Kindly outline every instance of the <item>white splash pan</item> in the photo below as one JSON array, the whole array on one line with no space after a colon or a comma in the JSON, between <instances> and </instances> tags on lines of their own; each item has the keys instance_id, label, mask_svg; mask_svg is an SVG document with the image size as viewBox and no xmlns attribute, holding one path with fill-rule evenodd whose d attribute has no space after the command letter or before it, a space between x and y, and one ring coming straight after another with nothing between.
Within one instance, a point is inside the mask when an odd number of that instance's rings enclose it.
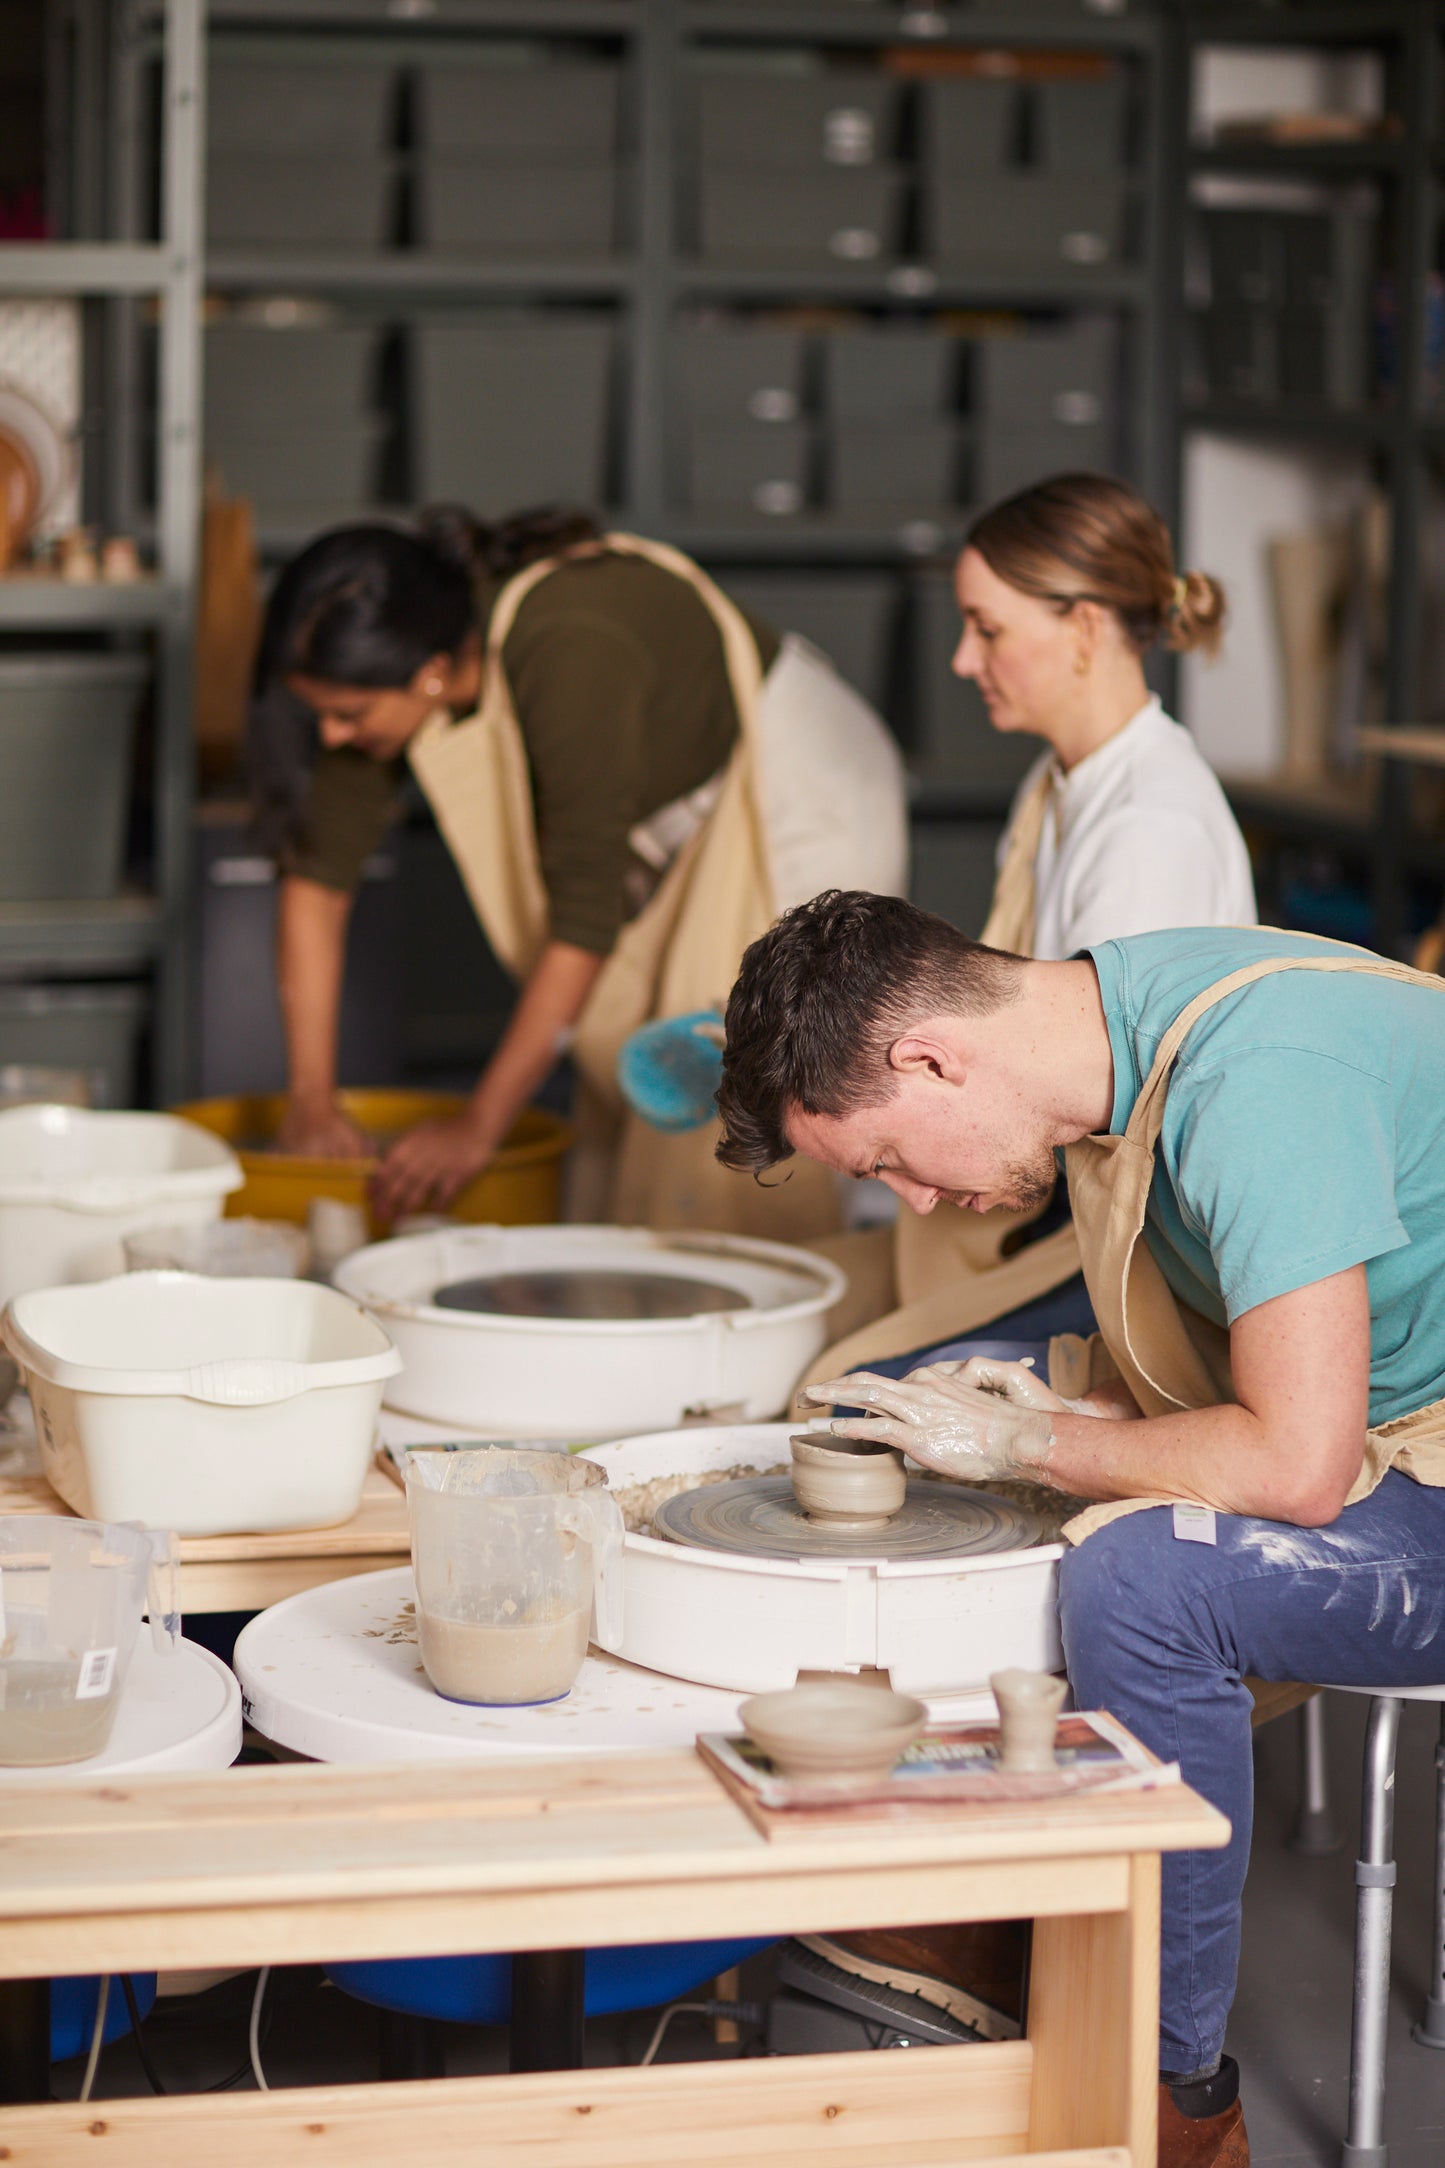
<instances>
[{"instance_id":1,"label":"white splash pan","mask_svg":"<svg viewBox=\"0 0 1445 2168\"><path fill-rule=\"evenodd\" d=\"M826 1315L847 1285L837 1267L806 1251L752 1238L593 1226L473 1227L440 1230L372 1245L348 1258L333 1276L336 1287L371 1311L393 1338L406 1366L386 1395L396 1410L476 1435L576 1440L613 1438L679 1425L689 1416L727 1410L750 1422L781 1413L799 1377L824 1345ZM646 1271L728 1285L747 1298L748 1308L653 1320L566 1320L506 1316L436 1307L431 1298L439 1286L491 1274L579 1268Z\"/></svg>"},{"instance_id":2,"label":"white splash pan","mask_svg":"<svg viewBox=\"0 0 1445 2168\"><path fill-rule=\"evenodd\" d=\"M969 1559L898 1562L756 1559L628 1534L624 1549L624 1634L617 1655L654 1671L706 1685L752 1692L791 1687L800 1671L883 1668L899 1691L933 1697L986 1687L990 1672L1012 1665L1049 1672L1063 1667L1057 1615L1057 1574L1063 1543ZM764 1424L674 1430L589 1448L586 1456L606 1467L613 1490L683 1471L699 1474L744 1465L766 1472L789 1464L790 1424Z\"/></svg>"}]
</instances>

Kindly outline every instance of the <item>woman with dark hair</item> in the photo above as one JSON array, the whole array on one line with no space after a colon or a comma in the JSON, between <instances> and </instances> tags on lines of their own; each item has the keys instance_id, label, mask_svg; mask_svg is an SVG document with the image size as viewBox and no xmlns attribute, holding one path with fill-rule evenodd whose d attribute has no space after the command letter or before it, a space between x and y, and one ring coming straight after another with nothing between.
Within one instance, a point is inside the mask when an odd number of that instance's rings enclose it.
<instances>
[{"instance_id":1,"label":"woman with dark hair","mask_svg":"<svg viewBox=\"0 0 1445 2168\"><path fill-rule=\"evenodd\" d=\"M985 512L969 531L955 576L964 629L953 669L978 684L994 728L1042 736L1049 747L1024 780L1000 851L998 887L983 937L991 945L1049 960L1064 959L1091 941L1176 926L1255 923L1256 906L1247 851L1220 785L1188 735L1149 693L1142 660L1155 645L1176 652L1217 650L1226 614L1223 589L1209 574L1176 572L1168 530L1159 515L1125 483L1082 472L1048 478Z\"/></svg>"},{"instance_id":2,"label":"woman with dark hair","mask_svg":"<svg viewBox=\"0 0 1445 2168\"><path fill-rule=\"evenodd\" d=\"M722 1002L745 945L782 909L838 882L897 893L906 881L906 831L900 762L885 726L812 648L751 621L681 553L630 536L601 533L582 513L542 512L489 528L447 511L411 530L379 525L339 529L316 540L280 574L267 609L250 723L250 768L258 818L281 867L278 972L289 1063L289 1108L280 1141L291 1150L348 1155L364 1143L335 1103L337 1025L350 901L363 864L385 831L405 762L427 796L493 949L521 986L509 1026L460 1116L414 1129L386 1154L375 1200L384 1217L446 1203L486 1165L561 1053L570 1048L580 1076L584 1139L596 1146L577 1209L626 1221L824 1230L836 1220L826 1183L770 1200L714 1171L710 1136L636 1136L615 1087L616 1052L638 1024Z\"/></svg>"}]
</instances>

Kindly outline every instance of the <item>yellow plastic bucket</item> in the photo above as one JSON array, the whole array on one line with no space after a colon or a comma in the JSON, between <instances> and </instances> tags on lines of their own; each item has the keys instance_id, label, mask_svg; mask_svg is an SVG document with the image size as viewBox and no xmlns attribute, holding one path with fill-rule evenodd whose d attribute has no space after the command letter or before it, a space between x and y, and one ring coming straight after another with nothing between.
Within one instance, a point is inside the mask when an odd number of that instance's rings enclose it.
<instances>
[{"instance_id":1,"label":"yellow plastic bucket","mask_svg":"<svg viewBox=\"0 0 1445 2168\"><path fill-rule=\"evenodd\" d=\"M367 1211L374 1234L386 1231L370 1212L369 1186L378 1159L326 1159L276 1152L265 1145L280 1127L286 1104L283 1094L222 1097L179 1105L172 1111L219 1136L237 1151L246 1183L227 1199L226 1214L305 1223L313 1198L334 1198ZM522 1225L556 1222L560 1213L562 1161L573 1137L566 1123L550 1112L534 1107L523 1112L491 1164L463 1190L450 1208L451 1215L465 1222ZM356 1089L337 1094L342 1109L368 1134L387 1140L423 1121L456 1115L465 1103L460 1095L410 1090Z\"/></svg>"}]
</instances>

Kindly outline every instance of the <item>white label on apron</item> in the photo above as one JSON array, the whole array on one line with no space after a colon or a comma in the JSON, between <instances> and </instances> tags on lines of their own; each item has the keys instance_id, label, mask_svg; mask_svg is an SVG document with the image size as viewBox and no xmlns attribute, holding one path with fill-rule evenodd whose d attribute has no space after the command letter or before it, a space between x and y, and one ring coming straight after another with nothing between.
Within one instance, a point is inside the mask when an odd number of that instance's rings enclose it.
<instances>
[{"instance_id":1,"label":"white label on apron","mask_svg":"<svg viewBox=\"0 0 1445 2168\"><path fill-rule=\"evenodd\" d=\"M102 1697L109 1693L112 1683L117 1654L116 1648L91 1650L82 1658L75 1693L76 1700Z\"/></svg>"},{"instance_id":2,"label":"white label on apron","mask_svg":"<svg viewBox=\"0 0 1445 2168\"><path fill-rule=\"evenodd\" d=\"M1215 1545L1217 1541L1215 1509L1196 1503L1176 1503L1173 1508L1173 1533L1176 1540Z\"/></svg>"}]
</instances>

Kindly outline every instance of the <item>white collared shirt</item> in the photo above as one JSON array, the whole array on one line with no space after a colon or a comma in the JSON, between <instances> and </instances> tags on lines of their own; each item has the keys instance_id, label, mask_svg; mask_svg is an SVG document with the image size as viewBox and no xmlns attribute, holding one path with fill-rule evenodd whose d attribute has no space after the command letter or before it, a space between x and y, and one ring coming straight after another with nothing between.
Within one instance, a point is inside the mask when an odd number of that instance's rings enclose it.
<instances>
[{"instance_id":1,"label":"white collared shirt","mask_svg":"<svg viewBox=\"0 0 1445 2168\"><path fill-rule=\"evenodd\" d=\"M1042 960L1062 960L1093 942L1176 926L1254 925L1257 909L1247 849L1219 782L1186 731L1152 698L1120 731L1065 773L1050 752L1030 768L1015 807L1045 764L1052 764L1053 789L1035 861L1035 956Z\"/></svg>"}]
</instances>

